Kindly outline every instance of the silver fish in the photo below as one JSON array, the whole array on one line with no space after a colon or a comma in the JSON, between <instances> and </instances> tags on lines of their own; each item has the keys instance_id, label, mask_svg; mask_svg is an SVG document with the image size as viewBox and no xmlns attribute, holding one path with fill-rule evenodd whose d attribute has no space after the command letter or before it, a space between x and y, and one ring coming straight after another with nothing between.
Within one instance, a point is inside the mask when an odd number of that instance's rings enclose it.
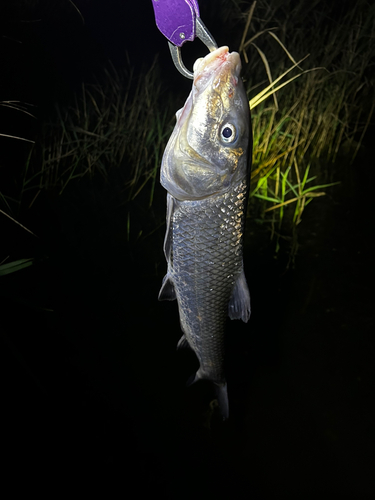
<instances>
[{"instance_id":1,"label":"silver fish","mask_svg":"<svg viewBox=\"0 0 375 500\"><path fill-rule=\"evenodd\" d=\"M245 90L240 76L241 64L238 52L229 53L228 47L221 47L195 62L193 88L183 108L176 113L177 122L164 152L161 169L161 183L167 191L167 227L164 244L164 252L169 266L159 294L159 300L172 300L177 298L181 326L183 335L177 347L190 346L198 357L200 367L190 383L206 378L214 382L222 416L225 420L229 414L226 378L223 371L225 322L227 316L247 322L250 316L250 297L243 267L243 238L251 161L252 140L249 105Z\"/></svg>"}]
</instances>

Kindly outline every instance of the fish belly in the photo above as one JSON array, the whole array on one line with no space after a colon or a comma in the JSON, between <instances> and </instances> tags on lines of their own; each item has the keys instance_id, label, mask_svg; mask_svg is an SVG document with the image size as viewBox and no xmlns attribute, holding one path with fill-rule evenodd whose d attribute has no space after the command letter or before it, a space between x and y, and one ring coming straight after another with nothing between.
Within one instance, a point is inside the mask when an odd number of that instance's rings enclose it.
<instances>
[{"instance_id":1,"label":"fish belly","mask_svg":"<svg viewBox=\"0 0 375 500\"><path fill-rule=\"evenodd\" d=\"M245 213L246 181L239 184L229 192L198 201L176 201L172 222L172 252L169 272L173 281L178 302L181 326L189 344L195 352L200 362L199 378L206 378L220 384L225 380L223 370L224 344L224 332L229 303L235 283L243 268L243 234Z\"/></svg>"}]
</instances>

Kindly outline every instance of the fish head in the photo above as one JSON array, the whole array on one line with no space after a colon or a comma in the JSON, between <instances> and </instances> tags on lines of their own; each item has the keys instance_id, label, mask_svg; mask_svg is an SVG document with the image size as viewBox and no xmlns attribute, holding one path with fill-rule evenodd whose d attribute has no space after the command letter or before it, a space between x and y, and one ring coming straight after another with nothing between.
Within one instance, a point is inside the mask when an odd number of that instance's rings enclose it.
<instances>
[{"instance_id":1,"label":"fish head","mask_svg":"<svg viewBox=\"0 0 375 500\"><path fill-rule=\"evenodd\" d=\"M232 186L242 181L249 173L249 156L251 156L251 137L249 104L240 75L241 65L239 54L235 52L229 53L228 47L222 47L195 61L193 87L184 107L176 113L177 122L164 153L161 170L161 182L171 195L180 200L197 200L228 191Z\"/></svg>"}]
</instances>

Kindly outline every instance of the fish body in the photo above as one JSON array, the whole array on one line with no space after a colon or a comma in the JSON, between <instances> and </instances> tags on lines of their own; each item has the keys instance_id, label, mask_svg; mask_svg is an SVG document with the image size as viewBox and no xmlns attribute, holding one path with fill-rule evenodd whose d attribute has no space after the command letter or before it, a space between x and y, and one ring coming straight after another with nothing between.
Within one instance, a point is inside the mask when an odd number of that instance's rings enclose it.
<instances>
[{"instance_id":1,"label":"fish body","mask_svg":"<svg viewBox=\"0 0 375 500\"><path fill-rule=\"evenodd\" d=\"M227 316L247 322L250 316L250 298L243 267L243 239L251 157L251 134L249 104L240 76L241 63L238 53L229 53L228 47L221 47L195 63L193 88L183 108L177 112L177 123L164 153L161 170L161 183L167 190L167 226L164 247L168 268L159 296L160 301L177 299L181 326L183 334L178 346L189 345L198 357L200 368L191 380L206 379L214 382L223 418L227 418L229 413L226 381L223 368L225 323Z\"/></svg>"}]
</instances>

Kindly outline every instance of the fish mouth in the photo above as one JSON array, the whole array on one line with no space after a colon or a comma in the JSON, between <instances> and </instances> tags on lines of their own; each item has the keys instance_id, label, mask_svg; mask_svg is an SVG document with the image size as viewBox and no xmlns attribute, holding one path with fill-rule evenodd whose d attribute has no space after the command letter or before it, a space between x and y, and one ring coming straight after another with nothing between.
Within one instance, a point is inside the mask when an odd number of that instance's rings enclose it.
<instances>
[{"instance_id":1,"label":"fish mouth","mask_svg":"<svg viewBox=\"0 0 375 500\"><path fill-rule=\"evenodd\" d=\"M227 46L223 46L207 54L204 58L200 58L195 61L193 69L194 73L194 86L200 91L202 87L206 87L208 83L219 75L222 77L231 74L236 78L239 78L241 67L240 55L236 52L229 53L229 49Z\"/></svg>"},{"instance_id":2,"label":"fish mouth","mask_svg":"<svg viewBox=\"0 0 375 500\"><path fill-rule=\"evenodd\" d=\"M229 53L229 49L226 45L207 54L204 58L200 58L195 61L193 69L194 75L193 88L184 105L177 115L177 124L181 127L191 114L192 106L198 95L211 85L218 91L220 91L220 87L229 77L233 85L236 86L240 77L241 65L240 55L236 52Z\"/></svg>"}]
</instances>

